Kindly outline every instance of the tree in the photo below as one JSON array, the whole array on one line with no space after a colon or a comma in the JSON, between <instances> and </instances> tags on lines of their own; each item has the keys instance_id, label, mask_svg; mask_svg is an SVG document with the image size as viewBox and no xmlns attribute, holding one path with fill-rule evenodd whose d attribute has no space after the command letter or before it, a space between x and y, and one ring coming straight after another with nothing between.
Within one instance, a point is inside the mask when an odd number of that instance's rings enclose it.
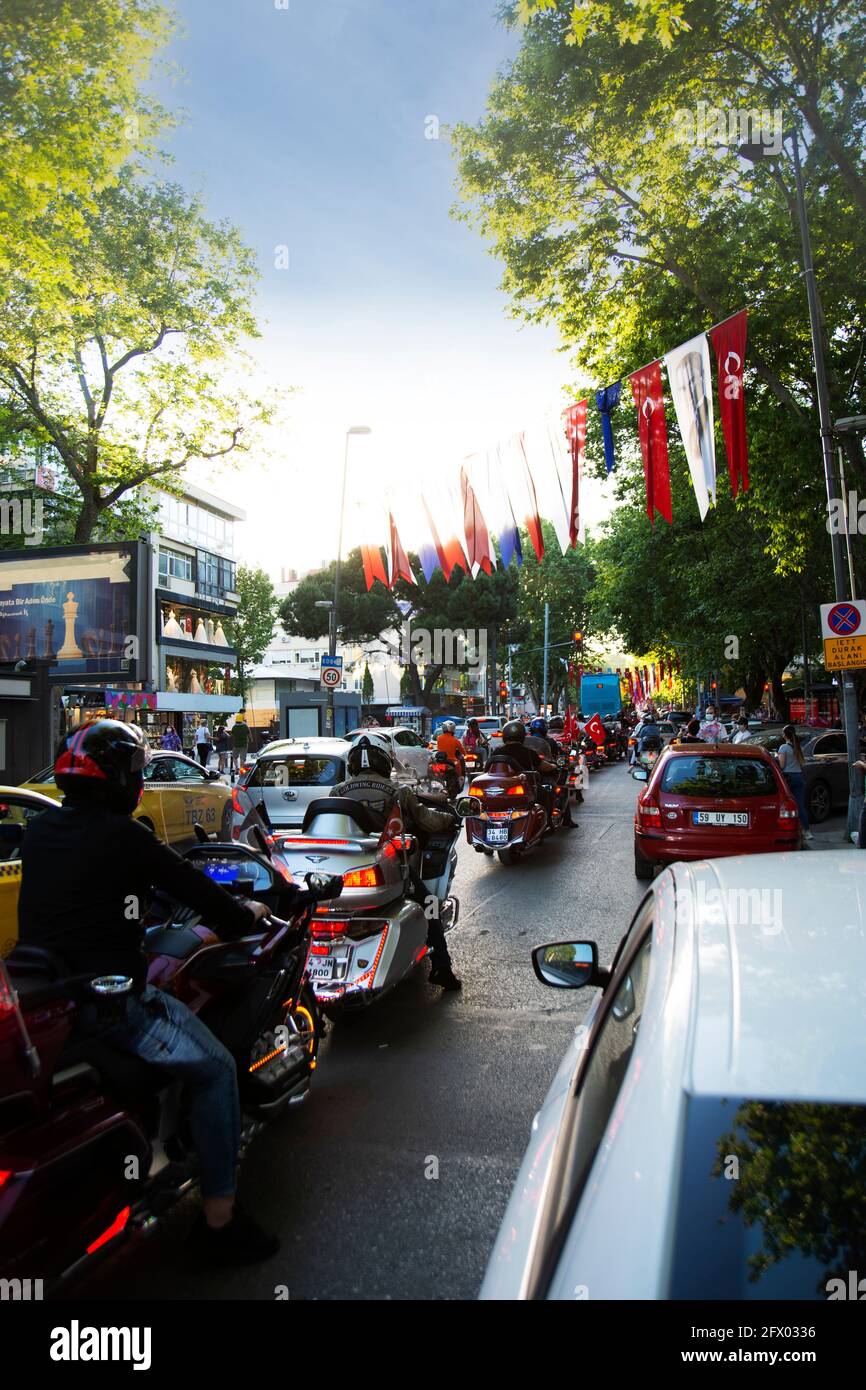
<instances>
[{"instance_id":1,"label":"tree","mask_svg":"<svg viewBox=\"0 0 866 1390\"><path fill-rule=\"evenodd\" d=\"M590 598L595 578L594 549L593 545L579 546L562 554L552 525L546 521L541 524L546 548L543 560L539 564L527 536L523 541L524 560L520 572L516 619L511 636L519 643L512 662L513 677L528 684L537 707L541 704L544 685L544 606L550 604L548 680L548 697L554 708L567 685L567 664L573 654L573 633L580 630L585 642L599 632L591 608Z\"/></svg>"},{"instance_id":2,"label":"tree","mask_svg":"<svg viewBox=\"0 0 866 1390\"><path fill-rule=\"evenodd\" d=\"M0 386L8 426L54 449L81 498L73 540L88 542L104 513L145 483L172 487L192 459L216 459L249 446L248 430L269 417L266 405L228 388L217 372L230 356L236 366L243 338L257 332L249 300L255 273L253 256L234 229L207 221L198 198L188 198L178 186L166 183L144 184L128 169L83 212L87 235L69 249L75 282L58 305L44 295L39 281L18 281L0 312Z\"/></svg>"},{"instance_id":3,"label":"tree","mask_svg":"<svg viewBox=\"0 0 866 1390\"><path fill-rule=\"evenodd\" d=\"M365 662L364 670L362 678L362 701L364 705L369 705L373 702L375 691L373 678L370 672L368 662Z\"/></svg>"},{"instance_id":4,"label":"tree","mask_svg":"<svg viewBox=\"0 0 866 1390\"><path fill-rule=\"evenodd\" d=\"M260 568L251 568L241 565L237 572L237 590L239 597L237 613L226 625L228 638L238 655L237 665L239 693L245 697L250 681L247 668L261 661L272 639L279 606L273 585L267 573Z\"/></svg>"},{"instance_id":5,"label":"tree","mask_svg":"<svg viewBox=\"0 0 866 1390\"><path fill-rule=\"evenodd\" d=\"M86 213L129 158L152 153L154 137L168 118L147 90L157 51L167 42L173 27L169 11L155 0L67 0L4 0L0 22L0 288L4 299L18 284L39 285L43 296L58 304L75 283L68 248L88 235Z\"/></svg>"}]
</instances>

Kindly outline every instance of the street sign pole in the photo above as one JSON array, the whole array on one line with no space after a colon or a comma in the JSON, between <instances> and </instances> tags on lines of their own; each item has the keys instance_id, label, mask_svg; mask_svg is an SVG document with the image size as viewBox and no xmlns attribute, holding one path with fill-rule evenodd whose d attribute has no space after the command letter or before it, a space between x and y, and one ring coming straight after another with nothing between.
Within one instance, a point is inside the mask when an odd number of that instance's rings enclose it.
<instances>
[{"instance_id":1,"label":"street sign pole","mask_svg":"<svg viewBox=\"0 0 866 1390\"><path fill-rule=\"evenodd\" d=\"M543 703L541 712L546 718L548 685L549 634L549 603L545 603L544 616L544 648L543 671Z\"/></svg>"}]
</instances>

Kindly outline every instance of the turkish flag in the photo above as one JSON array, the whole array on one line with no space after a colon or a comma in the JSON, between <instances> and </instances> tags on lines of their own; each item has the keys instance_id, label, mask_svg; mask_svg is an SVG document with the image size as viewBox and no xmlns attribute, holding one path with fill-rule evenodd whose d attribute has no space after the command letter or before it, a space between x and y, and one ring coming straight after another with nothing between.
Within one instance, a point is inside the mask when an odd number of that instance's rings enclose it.
<instances>
[{"instance_id":1,"label":"turkish flag","mask_svg":"<svg viewBox=\"0 0 866 1390\"><path fill-rule=\"evenodd\" d=\"M585 723L585 732L588 733L595 743L600 746L605 743L607 736L604 726L598 713L596 713Z\"/></svg>"},{"instance_id":2,"label":"turkish flag","mask_svg":"<svg viewBox=\"0 0 866 1390\"><path fill-rule=\"evenodd\" d=\"M638 415L639 436L645 476L646 508L650 521L654 524L654 513L660 514L672 524L672 507L666 423L660 362L656 360L630 376L633 396Z\"/></svg>"},{"instance_id":3,"label":"turkish flag","mask_svg":"<svg viewBox=\"0 0 866 1390\"><path fill-rule=\"evenodd\" d=\"M566 409L563 415L571 459L571 472L572 484L571 491L570 544L572 548L578 543L580 526L579 504L580 482L585 462L585 446L587 426L587 398Z\"/></svg>"},{"instance_id":4,"label":"turkish flag","mask_svg":"<svg viewBox=\"0 0 866 1390\"><path fill-rule=\"evenodd\" d=\"M393 589L394 585L398 579L403 579L413 584L417 583L401 541L399 535L393 515L389 513L390 544L389 561L389 588Z\"/></svg>"},{"instance_id":5,"label":"turkish flag","mask_svg":"<svg viewBox=\"0 0 866 1390\"><path fill-rule=\"evenodd\" d=\"M740 484L745 492L749 487L748 468L748 452L743 381L747 331L747 311L744 310L719 324L709 334L717 360L719 406L725 442L732 493L736 498Z\"/></svg>"},{"instance_id":6,"label":"turkish flag","mask_svg":"<svg viewBox=\"0 0 866 1390\"><path fill-rule=\"evenodd\" d=\"M388 580L383 563L380 547L371 545L361 545L361 552L366 585L368 592L372 587L374 582L377 578L388 588Z\"/></svg>"}]
</instances>

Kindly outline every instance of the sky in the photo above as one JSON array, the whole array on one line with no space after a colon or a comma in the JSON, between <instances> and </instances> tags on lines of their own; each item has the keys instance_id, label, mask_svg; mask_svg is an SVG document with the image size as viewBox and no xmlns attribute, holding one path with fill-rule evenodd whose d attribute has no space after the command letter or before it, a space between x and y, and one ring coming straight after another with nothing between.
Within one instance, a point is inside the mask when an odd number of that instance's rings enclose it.
<instances>
[{"instance_id":1,"label":"sky","mask_svg":"<svg viewBox=\"0 0 866 1390\"><path fill-rule=\"evenodd\" d=\"M349 425L368 425L373 434L350 442L346 548L359 540L359 517L391 496L415 546L413 500L440 475L455 473L459 461L562 407L569 370L554 330L516 322L498 285L502 273L477 231L449 215L457 195L446 125L480 119L495 71L515 52L519 37L499 26L490 0L176 0L182 32L167 54L183 75L160 95L186 118L165 144L174 161L173 178L203 193L210 215L234 222L258 256L262 276L257 305L263 336L253 345L263 385L296 388L265 458L245 454L238 469L197 469L195 479L248 510L248 525L238 528L238 553L270 570L313 568L336 554L344 436Z\"/></svg>"}]
</instances>

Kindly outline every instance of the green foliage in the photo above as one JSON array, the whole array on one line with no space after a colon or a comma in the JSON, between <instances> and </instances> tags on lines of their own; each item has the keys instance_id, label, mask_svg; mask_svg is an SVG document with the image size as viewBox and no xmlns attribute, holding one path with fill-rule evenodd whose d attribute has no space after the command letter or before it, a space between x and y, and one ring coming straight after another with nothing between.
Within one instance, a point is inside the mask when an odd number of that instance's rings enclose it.
<instances>
[{"instance_id":1,"label":"green foliage","mask_svg":"<svg viewBox=\"0 0 866 1390\"><path fill-rule=\"evenodd\" d=\"M213 459L250 447L249 429L269 417L266 404L228 389L218 373L230 361L236 369L244 338L257 332L249 301L255 276L254 258L234 229L208 221L199 202L171 183L143 184L128 168L82 212L87 236L66 246L75 280L58 305L44 295L39 280L17 281L0 312L0 391L7 427L54 449L81 498L74 540L89 541L103 514L143 483L154 482L171 490L192 459Z\"/></svg>"},{"instance_id":2,"label":"green foliage","mask_svg":"<svg viewBox=\"0 0 866 1390\"><path fill-rule=\"evenodd\" d=\"M279 606L273 585L267 573L260 568L251 568L241 565L237 572L237 591L240 599L236 616L225 624L230 643L238 653L238 683L242 695L248 687L247 667L261 661L272 639Z\"/></svg>"},{"instance_id":3,"label":"green foliage","mask_svg":"<svg viewBox=\"0 0 866 1390\"><path fill-rule=\"evenodd\" d=\"M600 635L593 611L591 598L595 579L595 550L592 544L577 547L562 554L552 525L544 520L542 527L546 553L539 564L527 536L522 536L523 562L520 572L516 619L511 636L519 645L513 657L512 668L514 680L528 684L537 704L541 701L544 682L544 606L550 604L549 629L548 695L555 705L567 682L567 664L574 652L571 644L574 631L582 631L585 644L591 643L593 634ZM585 659L589 662L589 647L584 645Z\"/></svg>"},{"instance_id":4,"label":"green foliage","mask_svg":"<svg viewBox=\"0 0 866 1390\"><path fill-rule=\"evenodd\" d=\"M375 691L374 681L369 669L369 665L366 661L362 678L362 686L361 691L362 697L362 701L366 706L373 702Z\"/></svg>"}]
</instances>

